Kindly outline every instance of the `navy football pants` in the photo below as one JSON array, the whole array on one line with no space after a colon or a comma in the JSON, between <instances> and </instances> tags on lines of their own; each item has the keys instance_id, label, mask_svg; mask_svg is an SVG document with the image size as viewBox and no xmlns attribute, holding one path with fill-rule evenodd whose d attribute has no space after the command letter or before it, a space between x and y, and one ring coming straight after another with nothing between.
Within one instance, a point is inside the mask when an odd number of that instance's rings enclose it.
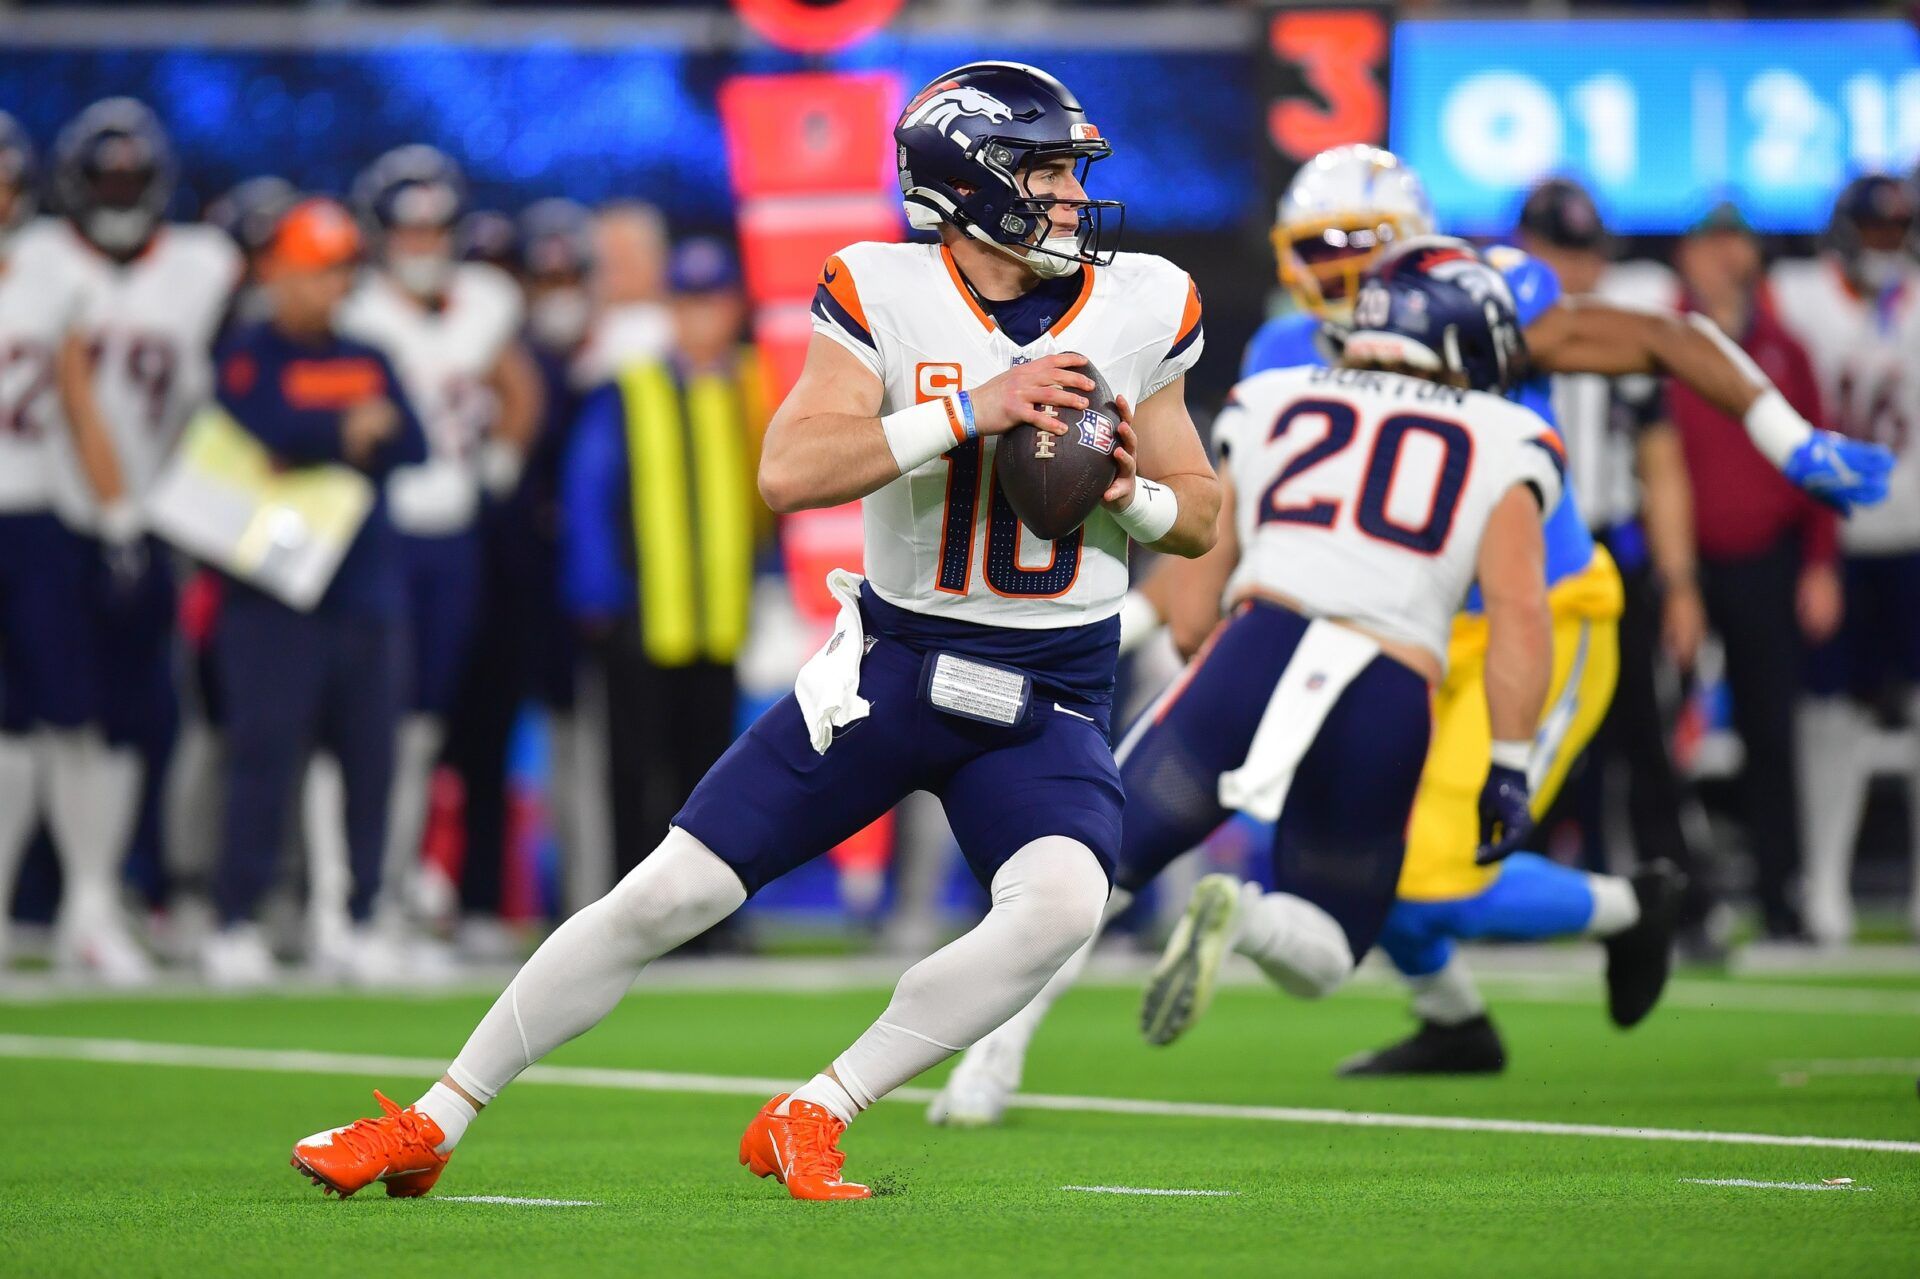
<instances>
[{"instance_id":1,"label":"navy football pants","mask_svg":"<svg viewBox=\"0 0 1920 1279\"><path fill-rule=\"evenodd\" d=\"M249 921L272 883L289 818L312 750L323 747L339 758L345 792L346 826L353 885L349 906L354 920L369 919L379 884L397 727L403 706L407 653L404 624L398 619L299 613L252 591L237 590L228 598L217 643L217 664L227 716L227 792L215 896L222 923Z\"/></svg>"},{"instance_id":2,"label":"navy football pants","mask_svg":"<svg viewBox=\"0 0 1920 1279\"><path fill-rule=\"evenodd\" d=\"M1341 924L1356 961L1373 945L1394 901L1411 810L1427 750L1431 726L1429 686L1412 670L1384 656L1375 658L1342 692L1299 765L1273 836L1273 887L1314 902ZM1244 762L1255 731L1308 625L1307 618L1275 605L1257 602L1236 613L1174 687L1129 731L1119 753L1128 809L1116 885L1136 894L1178 856L1199 844L1231 814L1218 802L1218 778Z\"/></svg>"}]
</instances>

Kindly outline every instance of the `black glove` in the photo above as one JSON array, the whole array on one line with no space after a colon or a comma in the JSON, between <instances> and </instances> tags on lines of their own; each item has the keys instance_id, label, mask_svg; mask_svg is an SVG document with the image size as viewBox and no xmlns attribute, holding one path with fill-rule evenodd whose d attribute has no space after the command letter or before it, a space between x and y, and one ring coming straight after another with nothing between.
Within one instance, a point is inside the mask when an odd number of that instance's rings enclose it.
<instances>
[{"instance_id":1,"label":"black glove","mask_svg":"<svg viewBox=\"0 0 1920 1279\"><path fill-rule=\"evenodd\" d=\"M1494 764L1490 769L1479 798L1480 844L1476 852L1476 864L1486 866L1502 860L1518 849L1533 831L1530 787L1526 773L1520 769Z\"/></svg>"}]
</instances>

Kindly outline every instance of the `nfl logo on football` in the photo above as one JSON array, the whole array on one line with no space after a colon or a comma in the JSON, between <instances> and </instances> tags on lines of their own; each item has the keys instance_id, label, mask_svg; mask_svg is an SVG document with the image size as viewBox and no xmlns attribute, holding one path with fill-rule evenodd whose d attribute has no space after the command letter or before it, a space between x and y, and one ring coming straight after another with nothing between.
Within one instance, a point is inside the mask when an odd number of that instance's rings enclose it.
<instances>
[{"instance_id":1,"label":"nfl logo on football","mask_svg":"<svg viewBox=\"0 0 1920 1279\"><path fill-rule=\"evenodd\" d=\"M1083 410L1079 425L1079 443L1084 447L1091 448L1108 455L1112 454L1116 441L1114 427L1110 419L1092 409Z\"/></svg>"}]
</instances>

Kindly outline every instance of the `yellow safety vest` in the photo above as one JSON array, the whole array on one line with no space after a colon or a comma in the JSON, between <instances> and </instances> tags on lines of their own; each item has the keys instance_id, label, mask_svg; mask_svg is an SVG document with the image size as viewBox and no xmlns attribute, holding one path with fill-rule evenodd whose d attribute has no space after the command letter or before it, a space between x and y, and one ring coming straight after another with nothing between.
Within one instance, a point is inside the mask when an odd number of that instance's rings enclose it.
<instances>
[{"instance_id":1,"label":"yellow safety vest","mask_svg":"<svg viewBox=\"0 0 1920 1279\"><path fill-rule=\"evenodd\" d=\"M657 361L629 366L617 376L625 417L641 628L645 653L653 664L672 668L700 661L727 663L735 659L745 639L751 586L757 500L750 463L759 431L760 384L752 359L743 359L732 375L702 374L680 386L668 364Z\"/></svg>"}]
</instances>

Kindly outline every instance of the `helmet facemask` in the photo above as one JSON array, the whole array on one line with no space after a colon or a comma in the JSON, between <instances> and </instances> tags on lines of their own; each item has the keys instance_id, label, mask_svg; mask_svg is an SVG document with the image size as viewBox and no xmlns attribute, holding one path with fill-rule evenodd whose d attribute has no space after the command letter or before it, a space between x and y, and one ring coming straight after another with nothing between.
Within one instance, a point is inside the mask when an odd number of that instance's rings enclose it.
<instances>
[{"instance_id":1,"label":"helmet facemask","mask_svg":"<svg viewBox=\"0 0 1920 1279\"><path fill-rule=\"evenodd\" d=\"M86 238L109 254L130 255L141 249L154 234L165 197L159 190L161 179L157 159L151 155L143 140L133 136L107 135L97 145L81 174L91 201L79 219Z\"/></svg>"},{"instance_id":2,"label":"helmet facemask","mask_svg":"<svg viewBox=\"0 0 1920 1279\"><path fill-rule=\"evenodd\" d=\"M1043 279L1063 277L1085 265L1104 266L1112 262L1125 218L1122 201L1032 194L1031 177L1037 168L1065 156L1073 158L1075 182L1084 193L1092 163L1111 154L1111 147L1099 137L1042 146L988 136L975 144L970 155L998 181L971 191L943 182L917 182L904 188L911 225L924 231L948 223L1027 267ZM1077 213L1077 227L1071 234L1056 233L1050 211L1062 205Z\"/></svg>"},{"instance_id":3,"label":"helmet facemask","mask_svg":"<svg viewBox=\"0 0 1920 1279\"><path fill-rule=\"evenodd\" d=\"M1277 224L1270 231L1281 283L1302 309L1339 323L1350 318L1360 279L1390 247L1431 231L1406 212L1359 211Z\"/></svg>"}]
</instances>

